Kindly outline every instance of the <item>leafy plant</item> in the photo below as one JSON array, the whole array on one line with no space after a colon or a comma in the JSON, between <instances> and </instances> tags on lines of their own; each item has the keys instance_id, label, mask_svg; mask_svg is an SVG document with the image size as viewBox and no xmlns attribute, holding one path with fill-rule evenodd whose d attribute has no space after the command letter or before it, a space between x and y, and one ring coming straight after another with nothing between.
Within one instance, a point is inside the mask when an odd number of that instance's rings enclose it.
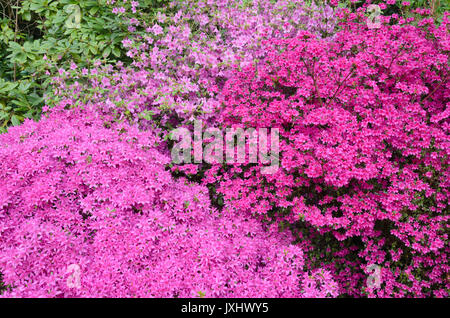
<instances>
[{"instance_id":1,"label":"leafy plant","mask_svg":"<svg viewBox=\"0 0 450 318\"><path fill-rule=\"evenodd\" d=\"M165 2L158 0L146 0L135 3L139 6L135 6L130 2L123 5L134 8L118 14L113 12L113 7L109 5L107 0L22 0L1 0L0 41L0 75L2 79L0 86L0 132L4 132L8 126L19 124L25 118L39 119L45 96L53 97L51 79L62 69L73 67L92 67L94 61L100 60L104 63L113 63L120 61L127 63L132 61L126 56L121 41L140 29L143 33L145 25L131 25L130 20L139 16L141 21L150 21Z\"/></svg>"}]
</instances>

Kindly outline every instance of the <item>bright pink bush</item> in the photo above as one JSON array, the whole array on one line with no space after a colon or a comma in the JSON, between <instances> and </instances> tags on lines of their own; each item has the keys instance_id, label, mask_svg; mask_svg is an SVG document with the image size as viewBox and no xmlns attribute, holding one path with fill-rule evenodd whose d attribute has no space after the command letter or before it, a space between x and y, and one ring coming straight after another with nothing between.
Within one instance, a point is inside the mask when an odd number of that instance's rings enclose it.
<instances>
[{"instance_id":1,"label":"bright pink bush","mask_svg":"<svg viewBox=\"0 0 450 318\"><path fill-rule=\"evenodd\" d=\"M280 129L280 169L274 175L261 175L259 165L212 167L205 180L212 184L220 182L218 192L224 196L226 208L231 211L245 211L249 214L278 219L283 224L291 224L291 229L298 234L298 243L310 252L306 262L327 264L325 253L332 256L328 266L338 278L341 292L356 296L366 293L372 296L448 296L448 274L449 166L450 145L449 130L450 88L448 84L449 68L449 21L447 16L438 28L431 19L418 20L418 26L396 23L369 30L359 14L340 11L344 22L331 42L303 31L294 39L273 39L267 42L267 57L261 65L241 68L225 85L221 121L223 126L267 127ZM366 288L367 265L381 265L381 289Z\"/></svg>"},{"instance_id":2,"label":"bright pink bush","mask_svg":"<svg viewBox=\"0 0 450 318\"><path fill-rule=\"evenodd\" d=\"M2 295L8 297L282 297L300 297L303 292L301 286L304 262L301 248L290 244L293 238L270 228L266 229L254 219L249 219L242 215L221 213L210 207L207 189L182 179L174 180L165 168L170 159L157 150L159 141L151 131L143 132L126 124L110 123L111 118L88 106L84 110L63 108L72 101L65 101L38 123L29 121L0 136L0 265L5 285L13 287ZM72 264L80 267L80 289L67 284ZM322 292L334 284L329 278L325 286L312 290L313 295L327 296Z\"/></svg>"}]
</instances>

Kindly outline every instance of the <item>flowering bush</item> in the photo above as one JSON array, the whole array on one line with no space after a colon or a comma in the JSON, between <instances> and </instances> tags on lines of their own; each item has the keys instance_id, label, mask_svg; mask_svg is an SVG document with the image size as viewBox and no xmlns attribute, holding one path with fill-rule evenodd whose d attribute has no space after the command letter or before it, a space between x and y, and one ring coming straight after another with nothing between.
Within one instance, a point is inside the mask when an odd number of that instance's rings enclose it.
<instances>
[{"instance_id":1,"label":"flowering bush","mask_svg":"<svg viewBox=\"0 0 450 318\"><path fill-rule=\"evenodd\" d=\"M331 254L331 268L338 279L342 292L355 296L365 293L371 296L448 296L448 245L449 153L449 57L448 14L438 28L430 18L421 19L416 27L402 20L370 30L363 22L363 14L339 11L343 21L332 41L318 38L304 30L292 39L271 39L266 42L267 58L262 63L241 68L224 86L221 119L223 126L267 127L280 128L280 168L275 174L261 175L259 165L211 167L204 181L213 184L220 183L217 192L224 196L226 209L261 216L266 219L277 219L282 226L289 225L298 234L299 244L311 252L307 260L312 264L325 263L326 254ZM367 277L368 266L381 266L381 288L367 287L363 278ZM389 22L392 17L384 17L384 22Z\"/></svg>"},{"instance_id":2,"label":"flowering bush","mask_svg":"<svg viewBox=\"0 0 450 318\"><path fill-rule=\"evenodd\" d=\"M300 285L303 275L303 254L300 248L290 244L292 237L270 229L265 230L256 220L237 215L219 213L210 207L206 188L180 179L175 181L164 167L170 159L157 150L158 140L151 131L139 132L137 128L124 124L111 123L109 118L98 113L95 108L65 110L63 102L38 123L27 121L24 125L10 129L9 133L0 136L0 176L3 181L0 186L0 266L5 284L11 287L3 296L36 297L192 297L198 296L217 297L298 297L303 294ZM335 295L332 289L333 283L330 277L323 287L308 292ZM80 278L79 286L70 285L70 269L78 265Z\"/></svg>"},{"instance_id":3,"label":"flowering bush","mask_svg":"<svg viewBox=\"0 0 450 318\"><path fill-rule=\"evenodd\" d=\"M313 5L307 8L302 1L281 1L259 0L255 1L215 0L191 0L172 3L164 10L158 13L153 21L143 21L133 18L128 21L131 30L144 28L148 34L138 32L122 41L123 47L127 50L127 56L133 59L132 67L126 67L119 63L115 69L109 66L91 69L62 71L55 81L58 86L56 99L67 97L92 101L101 101L107 111L117 113L119 117L127 117L134 122L140 122L143 128L157 124L166 129L187 123L195 118L213 121L217 105L218 95L226 79L230 76L233 64L247 65L264 57L265 49L261 47L261 41L268 36L277 38L295 36L299 29L305 28L325 37L333 33L336 23L333 10L330 6L320 7ZM126 10L121 1L116 1L113 5L117 15Z\"/></svg>"},{"instance_id":4,"label":"flowering bush","mask_svg":"<svg viewBox=\"0 0 450 318\"><path fill-rule=\"evenodd\" d=\"M126 12L119 14L108 6L109 0L80 0L76 1L60 0L2 0L0 6L0 133L5 132L10 125L18 125L26 118L39 119L44 102L44 95L53 96L53 86L49 85L52 77L58 74L58 69L75 67L93 67L92 62L98 59L113 64L119 61L129 62L130 58L125 55L126 51L121 44L122 40L136 34L145 33L145 27L135 27L131 30L128 20L151 20L159 9L166 1L151 0L129 1L120 4Z\"/></svg>"}]
</instances>

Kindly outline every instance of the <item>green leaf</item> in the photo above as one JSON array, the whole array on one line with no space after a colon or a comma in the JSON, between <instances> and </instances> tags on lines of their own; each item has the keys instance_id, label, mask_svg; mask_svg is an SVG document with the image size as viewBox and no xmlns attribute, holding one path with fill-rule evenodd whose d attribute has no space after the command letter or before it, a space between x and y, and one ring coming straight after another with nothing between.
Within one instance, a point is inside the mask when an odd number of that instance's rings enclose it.
<instances>
[{"instance_id":1,"label":"green leaf","mask_svg":"<svg viewBox=\"0 0 450 318\"><path fill-rule=\"evenodd\" d=\"M97 55L98 53L97 48L93 46L89 46L89 50L93 53L91 54Z\"/></svg>"},{"instance_id":2,"label":"green leaf","mask_svg":"<svg viewBox=\"0 0 450 318\"><path fill-rule=\"evenodd\" d=\"M120 57L121 55L120 49L119 49L116 47L114 47L112 51L113 51L113 53L116 57Z\"/></svg>"},{"instance_id":3,"label":"green leaf","mask_svg":"<svg viewBox=\"0 0 450 318\"><path fill-rule=\"evenodd\" d=\"M11 121L14 126L16 126L20 125L20 121L18 116L14 115L11 116Z\"/></svg>"},{"instance_id":4,"label":"green leaf","mask_svg":"<svg viewBox=\"0 0 450 318\"><path fill-rule=\"evenodd\" d=\"M25 63L27 59L27 55L23 52L20 52L16 54L14 58L19 64L23 64Z\"/></svg>"},{"instance_id":5,"label":"green leaf","mask_svg":"<svg viewBox=\"0 0 450 318\"><path fill-rule=\"evenodd\" d=\"M91 15L94 15L98 12L99 8L100 7L94 7L90 9L89 12Z\"/></svg>"},{"instance_id":6,"label":"green leaf","mask_svg":"<svg viewBox=\"0 0 450 318\"><path fill-rule=\"evenodd\" d=\"M111 54L111 47L108 46L103 52L103 57L106 58Z\"/></svg>"},{"instance_id":7,"label":"green leaf","mask_svg":"<svg viewBox=\"0 0 450 318\"><path fill-rule=\"evenodd\" d=\"M31 3L30 8L30 10L35 11L42 8L42 5L39 3Z\"/></svg>"},{"instance_id":8,"label":"green leaf","mask_svg":"<svg viewBox=\"0 0 450 318\"><path fill-rule=\"evenodd\" d=\"M30 21L31 19L31 13L29 12L25 12L22 16L22 18L26 21Z\"/></svg>"},{"instance_id":9,"label":"green leaf","mask_svg":"<svg viewBox=\"0 0 450 318\"><path fill-rule=\"evenodd\" d=\"M24 107L28 107L29 105L29 103L28 102L23 100L19 100L15 99L15 100L10 101L16 105Z\"/></svg>"}]
</instances>

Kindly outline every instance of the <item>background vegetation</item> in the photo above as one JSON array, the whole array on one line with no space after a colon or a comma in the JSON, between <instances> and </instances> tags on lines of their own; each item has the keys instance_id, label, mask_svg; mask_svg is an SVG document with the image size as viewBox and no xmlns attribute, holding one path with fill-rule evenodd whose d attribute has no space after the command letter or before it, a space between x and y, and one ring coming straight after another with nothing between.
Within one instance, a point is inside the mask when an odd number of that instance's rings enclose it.
<instances>
[{"instance_id":1,"label":"background vegetation","mask_svg":"<svg viewBox=\"0 0 450 318\"><path fill-rule=\"evenodd\" d=\"M4 132L9 125L20 125L24 118L39 118L41 109L44 104L44 96L51 92L51 78L61 69L69 69L73 62L79 68L90 67L94 61L100 60L104 63L114 63L118 61L129 62L121 43L130 33L128 29L127 18L128 10L123 14L114 14L111 7L107 5L107 0L0 0L0 132ZM148 16L147 21L151 22L159 8L164 4L164 0L140 0L136 13L142 20L143 14Z\"/></svg>"}]
</instances>

